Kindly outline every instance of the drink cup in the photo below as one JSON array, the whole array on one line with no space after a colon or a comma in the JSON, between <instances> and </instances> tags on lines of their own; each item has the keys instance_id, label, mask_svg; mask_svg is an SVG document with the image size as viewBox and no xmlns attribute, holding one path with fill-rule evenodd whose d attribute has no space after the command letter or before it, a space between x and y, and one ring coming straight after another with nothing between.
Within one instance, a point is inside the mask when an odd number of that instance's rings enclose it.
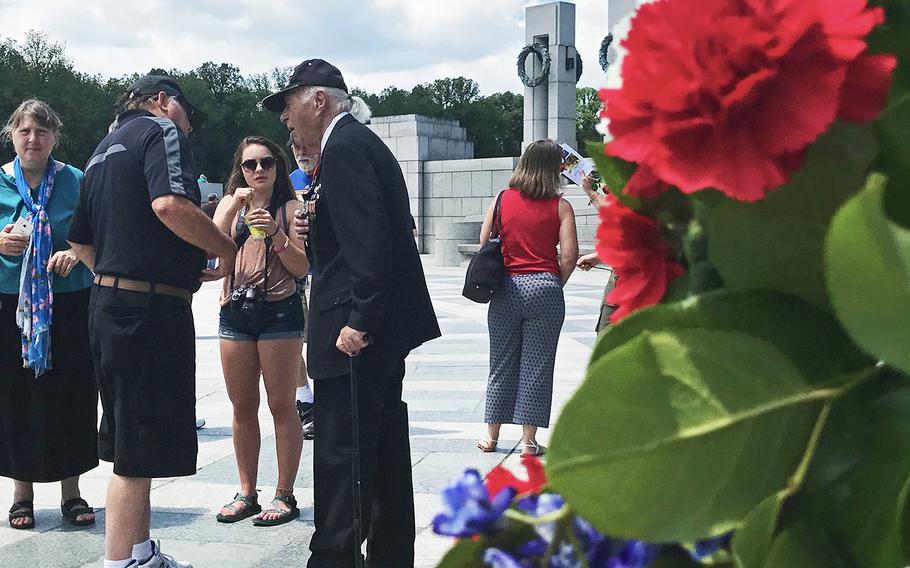
<instances>
[{"instance_id":1,"label":"drink cup","mask_svg":"<svg viewBox=\"0 0 910 568\"><path fill-rule=\"evenodd\" d=\"M267 234L265 230L255 227L247 223L247 227L249 228L250 233L250 237L255 240L262 240L266 238Z\"/></svg>"}]
</instances>

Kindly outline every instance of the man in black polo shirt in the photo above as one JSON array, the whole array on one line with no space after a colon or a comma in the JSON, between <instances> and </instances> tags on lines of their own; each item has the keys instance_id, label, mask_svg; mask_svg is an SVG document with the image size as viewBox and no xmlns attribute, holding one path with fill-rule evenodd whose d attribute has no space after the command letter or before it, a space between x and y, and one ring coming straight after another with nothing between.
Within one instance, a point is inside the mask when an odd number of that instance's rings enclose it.
<instances>
[{"instance_id":1,"label":"man in black polo shirt","mask_svg":"<svg viewBox=\"0 0 910 568\"><path fill-rule=\"evenodd\" d=\"M195 430L195 336L190 300L202 280L218 279L232 270L237 246L199 209L200 191L186 136L192 129L191 121L198 112L187 102L175 80L162 76L145 76L132 85L124 96L122 112L87 164L81 194L68 237L74 251L96 274L90 305L90 341L99 381L103 412L99 435L99 458L114 463L107 494L105 568L181 568L190 566L163 555L149 536L151 478L193 475L196 471L197 440ZM207 253L220 259L217 270L204 270Z\"/></svg>"}]
</instances>

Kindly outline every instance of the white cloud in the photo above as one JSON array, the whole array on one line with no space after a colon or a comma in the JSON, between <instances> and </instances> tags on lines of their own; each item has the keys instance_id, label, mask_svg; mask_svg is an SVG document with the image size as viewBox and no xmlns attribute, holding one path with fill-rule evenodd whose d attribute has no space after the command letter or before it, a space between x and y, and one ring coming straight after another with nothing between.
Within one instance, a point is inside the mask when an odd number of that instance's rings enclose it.
<instances>
[{"instance_id":1,"label":"white cloud","mask_svg":"<svg viewBox=\"0 0 910 568\"><path fill-rule=\"evenodd\" d=\"M464 76L478 81L483 93L523 90L515 71L515 60L524 43L524 8L532 0L455 0L447 3L430 0L337 0L330 2L291 0L157 0L153 2L124 2L120 0L55 0L36 10L32 0L0 1L0 16L5 34L21 41L29 28L46 32L52 41L62 43L79 71L111 78L156 68L191 70L206 61L232 63L247 75L294 64L311 57L323 57L340 67L348 83L375 92L390 85L406 88L446 76ZM597 61L600 42L607 31L607 0L577 0L576 44L586 64L581 86L600 86L605 81Z\"/></svg>"}]
</instances>

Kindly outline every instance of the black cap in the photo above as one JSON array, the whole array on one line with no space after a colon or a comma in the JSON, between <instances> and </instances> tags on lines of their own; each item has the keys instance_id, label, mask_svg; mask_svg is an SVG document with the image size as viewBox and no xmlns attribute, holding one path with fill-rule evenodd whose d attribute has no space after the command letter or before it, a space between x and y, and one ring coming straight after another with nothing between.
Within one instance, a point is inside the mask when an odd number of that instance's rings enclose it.
<instances>
[{"instance_id":1,"label":"black cap","mask_svg":"<svg viewBox=\"0 0 910 568\"><path fill-rule=\"evenodd\" d=\"M191 104L187 99L179 85L172 77L161 75L147 75L137 80L129 87L127 92L130 98L146 95L151 96L156 95L160 92L164 92L170 96L176 97L187 112L188 118L192 126L196 128L204 121L206 117L205 113Z\"/></svg>"},{"instance_id":2,"label":"black cap","mask_svg":"<svg viewBox=\"0 0 910 568\"><path fill-rule=\"evenodd\" d=\"M349 92L341 73L336 67L321 59L313 59L304 61L296 67L288 80L287 85L277 92L263 99L262 104L268 110L274 112L281 112L285 109L284 95L300 86L316 86L334 88Z\"/></svg>"}]
</instances>

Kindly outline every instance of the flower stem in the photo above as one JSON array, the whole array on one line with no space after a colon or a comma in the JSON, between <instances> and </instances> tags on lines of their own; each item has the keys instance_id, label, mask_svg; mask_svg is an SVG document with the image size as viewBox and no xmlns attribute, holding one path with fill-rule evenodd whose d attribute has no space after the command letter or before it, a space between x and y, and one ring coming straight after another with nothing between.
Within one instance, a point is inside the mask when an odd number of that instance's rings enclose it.
<instances>
[{"instance_id":1,"label":"flower stem","mask_svg":"<svg viewBox=\"0 0 910 568\"><path fill-rule=\"evenodd\" d=\"M567 505L560 508L560 509L539 517L535 517L527 515L513 509L508 509L503 513L507 518L527 525L534 526L554 522L558 522L571 513Z\"/></svg>"},{"instance_id":2,"label":"flower stem","mask_svg":"<svg viewBox=\"0 0 910 568\"><path fill-rule=\"evenodd\" d=\"M805 452L797 469L782 492L784 498L792 496L802 487L811 465L812 460L816 451L832 407L835 401L842 396L877 376L881 369L881 365L877 365L859 374L856 379L847 383L838 389L832 389L830 398L826 400L818 416Z\"/></svg>"},{"instance_id":3,"label":"flower stem","mask_svg":"<svg viewBox=\"0 0 910 568\"><path fill-rule=\"evenodd\" d=\"M809 469L823 431L833 403L833 400L826 401L817 419L806 450L796 471L789 481L786 487L783 491L783 498L792 496L801 488Z\"/></svg>"}]
</instances>

